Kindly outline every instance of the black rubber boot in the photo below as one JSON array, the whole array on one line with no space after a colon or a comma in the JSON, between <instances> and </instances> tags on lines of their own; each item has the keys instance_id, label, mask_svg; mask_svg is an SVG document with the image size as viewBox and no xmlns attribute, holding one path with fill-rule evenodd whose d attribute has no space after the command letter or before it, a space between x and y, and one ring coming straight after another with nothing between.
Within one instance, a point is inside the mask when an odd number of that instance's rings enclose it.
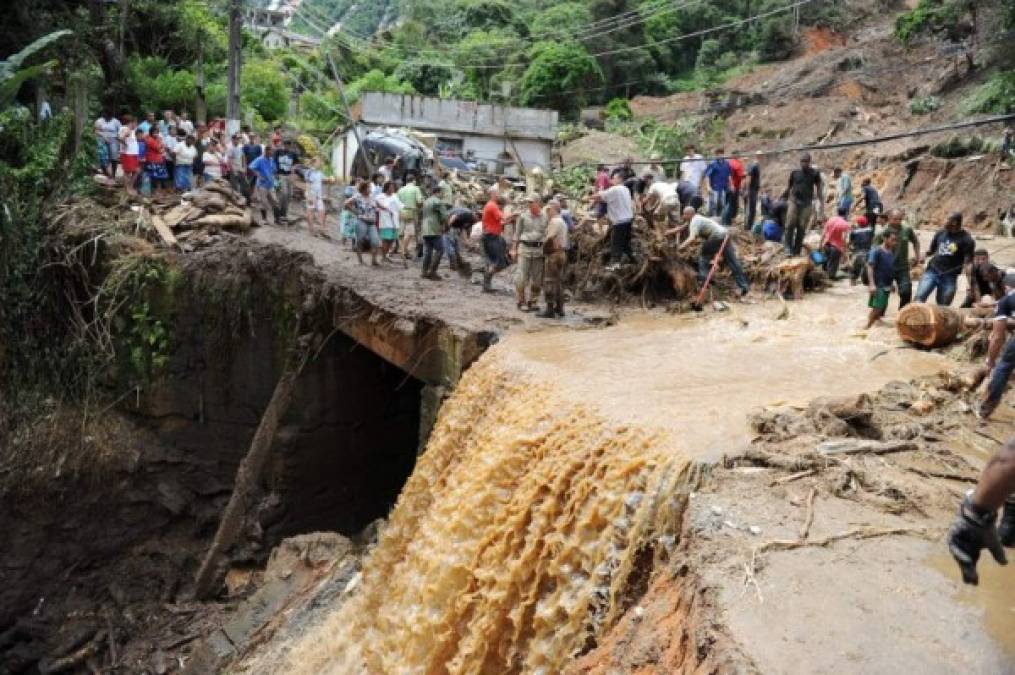
<instances>
[{"instance_id":1,"label":"black rubber boot","mask_svg":"<svg viewBox=\"0 0 1015 675\"><path fill-rule=\"evenodd\" d=\"M998 536L1003 546L1010 548L1015 547L1015 496L1010 496L1004 505L998 529Z\"/></svg>"}]
</instances>

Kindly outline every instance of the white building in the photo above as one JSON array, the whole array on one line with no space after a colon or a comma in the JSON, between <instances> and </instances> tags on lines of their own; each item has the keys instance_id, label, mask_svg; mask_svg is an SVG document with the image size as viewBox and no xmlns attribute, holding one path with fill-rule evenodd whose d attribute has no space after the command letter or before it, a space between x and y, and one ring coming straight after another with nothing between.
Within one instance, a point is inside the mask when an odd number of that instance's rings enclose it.
<instances>
[{"instance_id":1,"label":"white building","mask_svg":"<svg viewBox=\"0 0 1015 675\"><path fill-rule=\"evenodd\" d=\"M388 127L408 129L435 138L434 149L438 155L461 157L486 166L487 172L519 174L536 166L548 169L558 124L558 111L515 107L412 95L366 92L356 107L361 130ZM344 136L340 136L333 153L333 166L336 176L348 178L358 148L354 134L349 130Z\"/></svg>"}]
</instances>

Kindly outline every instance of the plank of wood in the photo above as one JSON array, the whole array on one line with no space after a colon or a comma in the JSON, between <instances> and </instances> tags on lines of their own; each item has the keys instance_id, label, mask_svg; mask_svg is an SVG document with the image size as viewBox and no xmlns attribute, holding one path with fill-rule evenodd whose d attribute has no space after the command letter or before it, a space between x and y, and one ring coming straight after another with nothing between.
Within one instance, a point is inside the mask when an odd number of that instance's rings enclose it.
<instances>
[{"instance_id":1,"label":"plank of wood","mask_svg":"<svg viewBox=\"0 0 1015 675\"><path fill-rule=\"evenodd\" d=\"M177 240L171 229L160 215L155 215L153 219L154 227L162 239L166 244L174 246L178 244Z\"/></svg>"},{"instance_id":2,"label":"plank of wood","mask_svg":"<svg viewBox=\"0 0 1015 675\"><path fill-rule=\"evenodd\" d=\"M826 456L862 454L884 454L917 450L919 447L917 443L910 441L890 441L886 442L858 439L841 439L825 441L818 445L816 449L818 454Z\"/></svg>"}]
</instances>

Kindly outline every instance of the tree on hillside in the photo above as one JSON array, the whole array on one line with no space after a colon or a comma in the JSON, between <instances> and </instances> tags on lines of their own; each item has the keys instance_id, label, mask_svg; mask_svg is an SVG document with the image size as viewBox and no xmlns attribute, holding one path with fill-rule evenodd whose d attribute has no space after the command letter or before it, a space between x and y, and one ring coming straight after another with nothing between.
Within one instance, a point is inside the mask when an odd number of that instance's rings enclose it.
<instances>
[{"instance_id":1,"label":"tree on hillside","mask_svg":"<svg viewBox=\"0 0 1015 675\"><path fill-rule=\"evenodd\" d=\"M490 31L477 30L470 33L453 48L454 61L463 71L467 80L471 83L481 97L489 97L491 92L491 81L501 66L513 67L509 54L520 54L520 45L517 35L506 31ZM517 72L521 72L521 67L516 67Z\"/></svg>"},{"instance_id":2,"label":"tree on hillside","mask_svg":"<svg viewBox=\"0 0 1015 675\"><path fill-rule=\"evenodd\" d=\"M571 42L546 42L537 44L531 51L532 60L521 79L521 97L523 104L554 108L563 112L577 113L588 97L583 89L599 87L604 81L603 71L582 44Z\"/></svg>"}]
</instances>

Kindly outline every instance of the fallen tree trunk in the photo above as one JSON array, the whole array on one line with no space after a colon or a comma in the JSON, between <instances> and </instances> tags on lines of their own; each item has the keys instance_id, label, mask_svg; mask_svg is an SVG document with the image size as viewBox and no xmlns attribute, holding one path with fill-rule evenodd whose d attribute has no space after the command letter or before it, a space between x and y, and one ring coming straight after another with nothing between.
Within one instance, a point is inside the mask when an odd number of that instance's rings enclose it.
<instances>
[{"instance_id":1,"label":"fallen tree trunk","mask_svg":"<svg viewBox=\"0 0 1015 675\"><path fill-rule=\"evenodd\" d=\"M885 454L897 452L913 451L918 449L918 444L911 441L893 441L887 442L853 439L829 440L818 445L816 449L817 453L824 456L863 454Z\"/></svg>"},{"instance_id":2,"label":"fallen tree trunk","mask_svg":"<svg viewBox=\"0 0 1015 675\"><path fill-rule=\"evenodd\" d=\"M276 385L272 397L263 414L247 454L238 467L233 492L225 508L216 534L195 578L194 597L199 600L206 600L211 597L221 577L218 560L236 540L242 529L245 517L250 507L250 498L265 466L279 423L290 406L298 377L309 357L311 349L309 340L303 340L304 344L289 357Z\"/></svg>"}]
</instances>

